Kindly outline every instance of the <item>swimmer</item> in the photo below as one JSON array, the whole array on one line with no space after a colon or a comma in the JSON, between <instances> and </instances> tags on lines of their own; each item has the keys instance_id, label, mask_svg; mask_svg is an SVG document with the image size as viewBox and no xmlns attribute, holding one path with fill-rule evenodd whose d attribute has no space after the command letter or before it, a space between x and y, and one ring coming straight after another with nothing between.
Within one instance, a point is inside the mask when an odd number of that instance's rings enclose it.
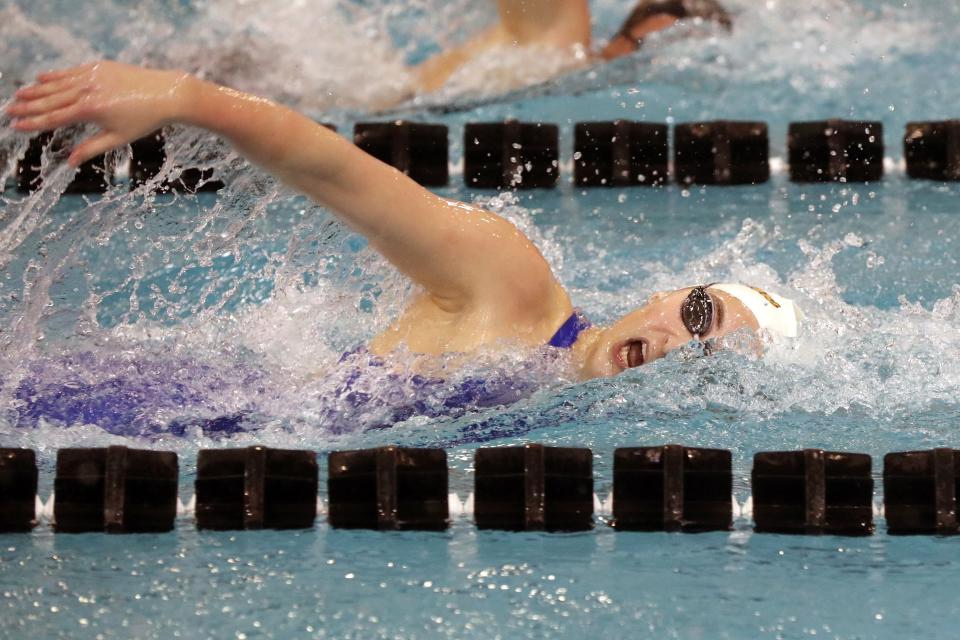
<instances>
[{"instance_id":1,"label":"swimmer","mask_svg":"<svg viewBox=\"0 0 960 640\"><path fill-rule=\"evenodd\" d=\"M99 132L78 144L67 159L73 166L135 140L163 126L176 123L206 129L225 138L254 163L335 213L422 290L393 323L366 346L371 354L381 358L402 347L426 356L456 353L466 355L485 349L548 346L570 350L571 361L582 379L611 376L658 359L693 340L710 341L743 329L795 337L800 315L791 300L740 284L707 284L654 295L646 304L607 327L593 326L575 307L537 248L510 222L486 210L437 196L397 170L364 153L347 140L297 112L265 99L206 82L184 72L153 70L112 62L100 62L39 75L36 84L18 90L7 112L19 132L39 132L82 123L97 124Z\"/></svg>"},{"instance_id":2,"label":"swimmer","mask_svg":"<svg viewBox=\"0 0 960 640\"><path fill-rule=\"evenodd\" d=\"M508 48L533 47L549 52L554 62L567 63L555 65L556 71L567 70L593 62L613 60L636 51L647 36L674 26L679 20L697 20L715 23L728 30L732 28L731 16L714 0L641 0L609 42L600 51L591 51L590 14L588 0L498 0L499 21L496 25L470 39L465 43L434 56L415 69L419 87L422 91L431 92L442 88L456 71L485 52Z\"/></svg>"}]
</instances>

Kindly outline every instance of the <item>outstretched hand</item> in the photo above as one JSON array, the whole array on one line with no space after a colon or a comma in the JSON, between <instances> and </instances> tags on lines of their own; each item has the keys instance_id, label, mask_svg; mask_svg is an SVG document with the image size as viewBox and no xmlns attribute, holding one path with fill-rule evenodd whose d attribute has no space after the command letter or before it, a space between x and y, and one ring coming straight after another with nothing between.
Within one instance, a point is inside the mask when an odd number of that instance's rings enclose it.
<instances>
[{"instance_id":1,"label":"outstretched hand","mask_svg":"<svg viewBox=\"0 0 960 640\"><path fill-rule=\"evenodd\" d=\"M190 76L184 72L151 70L119 63L105 61L39 74L36 83L18 90L14 101L5 111L14 119L13 128L23 132L44 131L79 123L92 123L98 125L102 131L76 145L67 161L75 166L119 146L129 143L174 120L182 109Z\"/></svg>"}]
</instances>

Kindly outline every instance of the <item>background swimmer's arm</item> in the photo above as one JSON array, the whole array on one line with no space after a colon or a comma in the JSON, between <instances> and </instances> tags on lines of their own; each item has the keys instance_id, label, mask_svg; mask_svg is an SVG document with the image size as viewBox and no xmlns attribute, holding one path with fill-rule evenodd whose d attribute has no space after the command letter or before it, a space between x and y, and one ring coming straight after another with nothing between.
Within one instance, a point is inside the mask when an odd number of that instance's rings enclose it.
<instances>
[{"instance_id":1,"label":"background swimmer's arm","mask_svg":"<svg viewBox=\"0 0 960 640\"><path fill-rule=\"evenodd\" d=\"M166 124L177 122L202 127L224 136L246 156L286 183L336 212L345 222L367 237L371 244L404 273L425 287L439 306L452 311L498 303L500 311L515 308L511 315L535 314L543 304L555 304L559 287L540 253L512 224L489 212L439 198L398 171L368 155L343 138L294 111L267 100L203 82L181 72L149 70L109 61L41 75L38 84L19 90L7 113L17 119L13 127L22 131L39 131L85 122L98 124L101 132L77 146L69 158L74 165L136 139Z\"/></svg>"},{"instance_id":2,"label":"background swimmer's arm","mask_svg":"<svg viewBox=\"0 0 960 640\"><path fill-rule=\"evenodd\" d=\"M497 25L475 36L463 44L446 50L426 60L414 69L420 90L427 92L436 91L442 87L456 70L484 51L494 46L501 41L501 27Z\"/></svg>"},{"instance_id":3,"label":"background swimmer's arm","mask_svg":"<svg viewBox=\"0 0 960 640\"><path fill-rule=\"evenodd\" d=\"M526 46L540 43L558 47L582 46L589 49L591 36L589 3L585 0L498 0L499 21L496 25L471 38L464 44L449 49L427 60L415 69L420 87L423 91L434 91L442 87L456 70L484 52L496 46Z\"/></svg>"}]
</instances>

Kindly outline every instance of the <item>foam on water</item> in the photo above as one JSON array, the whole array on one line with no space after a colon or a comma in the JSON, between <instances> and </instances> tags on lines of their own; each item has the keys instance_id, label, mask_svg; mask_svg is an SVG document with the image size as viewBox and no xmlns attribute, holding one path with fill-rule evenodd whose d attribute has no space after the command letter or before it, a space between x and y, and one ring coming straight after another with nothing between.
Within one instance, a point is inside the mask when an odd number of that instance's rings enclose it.
<instances>
[{"instance_id":1,"label":"foam on water","mask_svg":"<svg viewBox=\"0 0 960 640\"><path fill-rule=\"evenodd\" d=\"M385 109L407 98L413 107L492 98L506 90L542 82L557 69L584 66L583 56L577 52L501 51L480 58L434 96L417 95L404 63L416 62L493 22L493 3L427 0L322 0L315 2L212 0L184 3L174 0L155 0L132 7L115 0L101 0L81 7L66 1L36 4L15 1L0 9L0 54L14 62L0 77L0 88L25 81L39 70L107 56L134 63L184 67L204 77L267 96L317 114L343 109ZM708 91L722 101L730 89L757 88L765 92L775 105L785 110L796 95L816 96L816 103L834 91L836 105L845 109L868 103L892 84L913 86L903 97L910 102L949 88L949 78L940 74L872 78L864 84L856 77L865 67L892 64L926 54L949 42L956 6L912 6L893 2L818 0L800 5L774 0L761 3L727 0L737 26L729 35L694 21L665 36L654 36L643 52L603 67L591 67L540 89L568 94L627 82L639 87L659 81ZM595 44L603 43L623 21L626 8L614 0L593 2Z\"/></svg>"},{"instance_id":2,"label":"foam on water","mask_svg":"<svg viewBox=\"0 0 960 640\"><path fill-rule=\"evenodd\" d=\"M161 181L186 166L210 167L229 186L218 196L151 196L150 185L129 194L124 183L103 197L60 197L72 175L55 149L44 156L44 189L28 197L5 191L0 202L0 445L33 447L40 453L42 495L50 495L57 448L115 443L175 450L181 454L181 499L191 495L198 448L247 444L332 450L392 443L449 447L451 490L468 495L475 447L529 441L593 448L597 493L609 494L614 447L671 442L732 449L737 498L749 494L749 457L756 451L821 446L880 456L887 451L956 445L960 279L954 239L960 236L956 186L909 182L894 175L875 185L768 185L730 189L556 190L480 199L528 233L594 322L608 322L660 290L717 280L742 280L796 298L808 318L799 340L771 344L762 359L737 343L709 358L695 344L616 378L577 383L547 349L478 355L470 363L431 362L438 384L416 383L419 364L408 353L354 381L340 357L383 327L413 293L411 286L327 212L286 191L205 134L174 129ZM617 533L605 527L574 536L480 532L461 520L447 534L350 532L320 526L308 532L202 532L183 520L175 533L153 536L62 535L40 526L32 535L7 535L0 546L0 636L207 637L582 637L589 635L695 638L858 638L951 637L957 612L955 540L930 537L817 538L752 535L745 523L729 534L678 535ZM789 120L849 116L883 120L889 145L906 119L955 117L960 95L951 73L960 7L950 2L735 1L737 28L730 37L702 28L696 40L662 38L636 56L501 97L492 94L501 59L478 62L477 75L437 96L415 96L411 110L433 102L463 112L425 115L449 123L454 141L463 121L514 117L560 123L564 150L574 121L622 117L656 121L723 117L766 118L777 154ZM107 54L127 61L180 64L206 76L269 95L345 126L407 93L402 62L415 60L491 20L492 4L463 0L264 0L148 1L0 0L0 103L37 70ZM25 382L88 406L116 402L128 435L114 435L102 425L48 421L17 428ZM435 412L470 377L532 384L517 403ZM619 0L593 2L598 39L614 32L628 7ZM6 180L27 139L0 127L0 183ZM420 415L393 412L412 397L422 402ZM444 195L471 201L473 193L453 186ZM216 430L239 414L239 430Z\"/></svg>"},{"instance_id":3,"label":"foam on water","mask_svg":"<svg viewBox=\"0 0 960 640\"><path fill-rule=\"evenodd\" d=\"M891 2L848 2L821 0L799 4L774 0L761 3L733 1L724 2L736 20L732 33L697 20L681 23L675 30L653 35L638 53L607 64L592 64L577 50L563 52L539 50L527 52L493 51L454 76L449 84L434 95L415 96L410 104L413 109L436 106L446 110L457 103L468 105L501 100L504 91L520 88L508 96L515 101L542 94L572 94L627 85L625 108L644 113L644 107L655 105L666 92L672 112L692 114L687 117L710 118L731 111L740 117L741 94L748 90L764 94L762 104L749 104L756 116L758 109L796 119L822 117L818 111L827 104L847 116L868 109L892 90L899 108L911 108L918 104L936 104L950 80L946 75L913 73L876 75L872 70L878 65L897 65L937 50L950 40L952 23L946 13L955 15L956 7L917 7ZM593 38L597 47L608 39L625 17L626 6L618 2L591 3L595 18ZM553 80L543 80L561 67L572 72ZM650 84L666 85L656 91L649 91Z\"/></svg>"},{"instance_id":4,"label":"foam on water","mask_svg":"<svg viewBox=\"0 0 960 640\"><path fill-rule=\"evenodd\" d=\"M364 443L381 439L369 430L399 417L389 412L390 395L365 408L343 407L342 353L367 340L397 314L414 290L359 239L326 213L278 185L243 161L230 148L201 132L175 128L168 132L168 162L153 183L127 194L125 184L100 198L60 198L73 173L62 164L63 149L82 132L62 132L44 157L44 188L27 198L7 192L0 220L0 398L4 439L33 446L61 446L102 432L86 424L42 424L25 432L14 427L24 380L42 381L49 391L82 385L83 393L109 394L111 383L123 388L136 407L129 433L153 439ZM691 240L689 228L663 221L663 210L698 217L696 203L641 196L635 222L661 220L652 224L666 248L658 254L630 223L606 228L603 220L576 230L553 224L554 210L507 195L477 202L505 215L533 238L575 299L598 322L610 321L642 302L650 293L718 279L749 282L797 299L808 317L798 342L773 345L764 360L736 350L706 360L691 357L695 348L612 380L573 385L561 360L552 361L537 351L498 357L483 355L456 373L445 372L450 385L426 392L425 404L438 407L459 381L471 376L498 378L521 367L541 391L509 409L478 408L446 417L401 417L399 427L381 438L455 443L525 433L539 424L590 422L635 429L635 421L621 416L680 416L726 411L765 423L798 412L829 416L848 411L880 420L954 403L960 370L942 355L956 349L956 333L941 329L957 321L960 292L921 304L909 296L899 305L852 304L845 298L836 265L851 253L884 264L863 225L845 225L837 214L826 223L789 217L803 209L794 194L755 201L756 215L722 218ZM17 81L41 69L108 53L130 61L174 64L315 111L361 105L379 109L389 92L402 93L404 60L422 57L428 31L431 43L456 39L472 22L489 19L489 12L463 13L465 3L258 3L218 0L187 7L157 4L163 11L138 10L136 27L124 19L126 8L102 1L98 20L91 11L63 8L69 18L12 4L2 9L2 52L18 62L0 80L5 97ZM849 86L859 70L852 60L885 59L907 65L943 37L943 28L923 12L903 13L893 4L873 8L822 1L802 10L776 1L761 6L733 2L739 25L731 37L706 31L696 39L668 38L639 56L558 81L556 90L583 90L625 80L702 87L728 83L739 90L790 79L792 90L771 93L771 101L787 103L795 92L815 93ZM218 198L151 195L151 187L187 166L211 167L228 185ZM417 370L410 355L399 355L394 367L374 371L363 392L376 397L389 377L392 393L409 398ZM821 193L814 214L843 212L861 195L841 186ZM229 437L197 427L198 422L233 415L244 415L245 428ZM25 149L25 137L0 130L0 150L7 151L0 179L10 177L11 160ZM598 6L597 32L611 32L620 18L611 3ZM441 98L470 101L478 88L454 84ZM106 39L93 23L112 19L122 26ZM700 106L679 101L675 113L696 113ZM887 298L910 293L886 286ZM338 54L346 48L352 64L343 64ZM440 29L443 16L462 18ZM687 260L673 257L696 246ZM780 256L796 257L786 269Z\"/></svg>"},{"instance_id":5,"label":"foam on water","mask_svg":"<svg viewBox=\"0 0 960 640\"><path fill-rule=\"evenodd\" d=\"M104 253L117 234L139 230L128 243L154 245L137 257L129 245L115 253L130 261L135 277L104 291L88 275L80 313L57 308L70 300L48 293L61 278L72 280L73 258L87 249L74 237L57 262L39 262L12 317L20 320L6 343L5 401L16 406L15 388L25 377L43 382L51 395L76 386L92 396L90 403L120 396L136 406L123 433L152 439L187 438L193 446L222 439L224 434L197 426L203 421L242 413L247 423L235 441L310 442L325 446L408 439L453 443L524 434L539 426L578 421L634 428L636 416L680 417L718 411L768 424L796 412L826 416L851 411L878 421L954 403L960 370L945 356L958 348L956 332L941 330L959 320L960 287L928 308L909 301L887 309L845 303L832 266L838 253L863 251L866 240L852 232L823 244L789 240L769 224L748 219L711 230L713 249L678 266L640 260L632 264L602 251L572 266L555 229L545 232L534 224L536 216L508 195L479 201L513 220L535 240L562 278L574 283L572 297L599 322L614 320L652 293L710 280L746 281L796 299L807 316L800 339L772 344L763 360L737 348L712 358L698 358L695 346L617 378L573 386L562 364L532 353L480 357L460 369L443 372L449 384L424 391L412 379L418 375L408 356L397 356L401 369L375 368L353 392L366 394L362 405L348 399L343 389L356 362L339 363L340 354L384 325L410 293L410 288L361 242L334 223L292 197L272 207L274 229L237 225L228 232L206 233L200 231L217 219L211 213L231 200L229 193L197 220L185 220L185 240L157 233L152 224L170 225L176 203L137 223L116 226L103 246L95 241L104 231L88 230L85 240ZM440 417L400 416L398 427L378 437L367 429L399 421L391 406L420 393L421 414L432 415L465 376L507 377L519 367L545 388L534 397L510 408L447 413ZM54 424L20 433L7 422L6 437L31 446L61 446L98 433L87 426ZM796 244L805 258L785 277L758 257L785 244ZM216 262L276 242L275 251L259 266ZM108 198L77 212L89 219L118 220ZM271 283L266 293L237 293L262 281ZM33 339L22 342L29 318L35 318ZM313 244L309 259L295 257L305 244ZM290 259L270 269L278 255ZM63 323L63 314L76 318L76 324ZM305 285L304 268L316 281ZM625 295L620 279L632 283ZM172 246L189 255L173 256ZM285 246L280 240L295 229Z\"/></svg>"}]
</instances>

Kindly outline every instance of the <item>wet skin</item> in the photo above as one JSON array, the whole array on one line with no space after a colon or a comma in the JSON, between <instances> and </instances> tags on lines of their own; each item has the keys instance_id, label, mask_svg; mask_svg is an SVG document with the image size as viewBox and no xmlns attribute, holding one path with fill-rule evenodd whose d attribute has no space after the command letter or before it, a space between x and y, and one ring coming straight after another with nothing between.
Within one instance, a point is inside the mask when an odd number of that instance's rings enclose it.
<instances>
[{"instance_id":1,"label":"wet skin","mask_svg":"<svg viewBox=\"0 0 960 640\"><path fill-rule=\"evenodd\" d=\"M674 25L678 20L675 16L668 14L660 14L652 16L633 26L629 31L629 35L615 35L600 53L600 57L605 60L610 60L630 54L637 50L639 41L651 34L668 28Z\"/></svg>"},{"instance_id":2,"label":"wet skin","mask_svg":"<svg viewBox=\"0 0 960 640\"><path fill-rule=\"evenodd\" d=\"M695 338L705 340L723 337L741 329L757 331L759 327L753 314L737 299L722 291L710 288L706 290L714 302L715 311L710 327L702 335L693 336L681 321L681 305L692 290L687 288L671 292L655 294L647 304L621 318L611 326L595 328L584 333L574 346L574 356L583 378L603 377L616 375L629 368L642 365L663 357L671 351L687 344Z\"/></svg>"},{"instance_id":3,"label":"wet skin","mask_svg":"<svg viewBox=\"0 0 960 640\"><path fill-rule=\"evenodd\" d=\"M535 45L546 45L558 48L558 53L576 47L585 53L591 52L590 12L588 3L582 0L499 0L499 22L492 28L478 34L462 45L451 48L429 59L416 68L417 83L421 91L431 92L440 89L456 70L485 51L498 47L519 47ZM605 47L582 57L581 64L593 59L608 61L637 51L639 41L652 34L669 28L677 22L677 17L669 14L655 14L633 25L626 34L615 35Z\"/></svg>"},{"instance_id":4,"label":"wet skin","mask_svg":"<svg viewBox=\"0 0 960 640\"><path fill-rule=\"evenodd\" d=\"M475 206L442 198L308 118L269 100L208 83L180 71L157 71L104 61L41 74L36 84L19 90L6 111L16 131L38 132L81 123L97 124L99 132L76 145L68 160L73 167L101 153L126 144L166 124L176 123L205 129L223 137L249 160L338 215L343 222L366 237L373 248L424 290L386 331L370 341L370 351L381 356L401 347L422 355L463 354L509 345L544 346L573 311L569 296L533 243L509 221ZM655 295L647 304L608 327L586 330L572 347L572 363L583 378L610 376L657 359L697 337L710 340L743 328L758 329L755 318L738 300L722 292L707 288L716 312L700 336L693 336L681 320L681 306L691 289Z\"/></svg>"}]
</instances>

